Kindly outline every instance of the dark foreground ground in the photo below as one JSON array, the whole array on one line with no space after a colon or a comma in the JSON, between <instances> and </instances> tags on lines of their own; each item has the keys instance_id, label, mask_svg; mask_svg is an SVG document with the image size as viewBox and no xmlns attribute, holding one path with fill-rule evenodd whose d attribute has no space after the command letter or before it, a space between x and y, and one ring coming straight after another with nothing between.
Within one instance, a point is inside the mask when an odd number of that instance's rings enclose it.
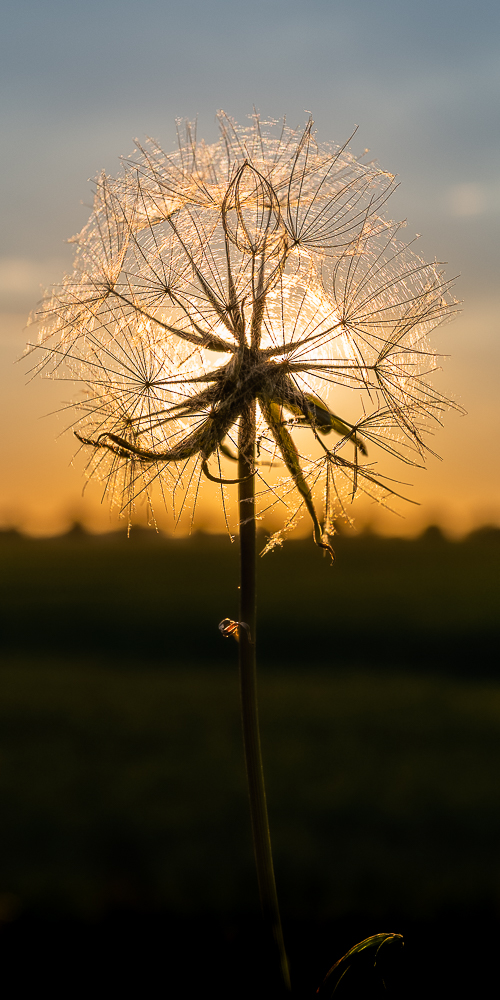
<instances>
[{"instance_id":1,"label":"dark foreground ground","mask_svg":"<svg viewBox=\"0 0 500 1000\"><path fill-rule=\"evenodd\" d=\"M336 562L333 566L309 540L291 541L258 561L259 660L263 666L323 664L329 668L346 663L407 665L467 676L500 675L496 654L499 635L498 588L500 529L483 529L460 543L447 542L436 528L417 540L387 539L369 535L335 538ZM170 662L235 663L232 643L222 641L216 626L223 617L237 618L238 550L227 537L196 535L187 539L167 540L150 531L136 529L128 541L123 533L90 537L77 530L59 539L27 540L14 533L0 532L0 650L90 655L134 663L154 660L166 667Z\"/></svg>"},{"instance_id":2,"label":"dark foreground ground","mask_svg":"<svg viewBox=\"0 0 500 1000\"><path fill-rule=\"evenodd\" d=\"M187 918L167 913L151 916L120 912L111 913L97 924L69 919L22 919L5 931L2 940L2 996L17 998L45 996L61 998L114 997L161 998L219 998L225 1000L282 1000L282 992L272 984L273 975L264 958L265 945L256 917L249 919L247 914L229 914L225 920L213 915ZM408 1000L497 997L499 922L490 911L453 910L436 919L416 921L395 915L391 921L405 934L404 951L383 967L385 990L377 976L367 987L361 977L338 988L333 1000ZM305 922L285 920L284 926L291 963L294 1000L313 1000L319 983L335 958L373 930L374 922L364 915L349 915L336 922Z\"/></svg>"},{"instance_id":3,"label":"dark foreground ground","mask_svg":"<svg viewBox=\"0 0 500 1000\"><path fill-rule=\"evenodd\" d=\"M262 946L240 745L235 642L221 639L216 622L237 612L236 551L227 541L208 537L170 543L151 535L90 539L77 532L61 540L29 541L10 534L0 537L1 596L0 741L0 960L4 995L97 996L275 998ZM500 888L500 698L498 588L499 532L489 531L452 544L433 531L414 543L367 537L337 540L337 564L331 569L311 544L292 543L260 563L260 688L263 743L278 885L297 998L312 997L328 967L358 940L381 930L405 934L405 959L386 972L389 997L483 995L491 972L497 978Z\"/></svg>"}]
</instances>

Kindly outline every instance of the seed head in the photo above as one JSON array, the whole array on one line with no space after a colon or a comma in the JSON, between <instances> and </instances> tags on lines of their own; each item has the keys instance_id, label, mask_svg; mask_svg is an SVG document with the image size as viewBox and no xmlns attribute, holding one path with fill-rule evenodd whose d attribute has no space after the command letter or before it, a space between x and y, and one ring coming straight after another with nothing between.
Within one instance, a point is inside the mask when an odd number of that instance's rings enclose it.
<instances>
[{"instance_id":1,"label":"seed head","mask_svg":"<svg viewBox=\"0 0 500 1000\"><path fill-rule=\"evenodd\" d=\"M254 465L261 514L278 505L284 510L284 525L265 549L272 547L306 510L311 517L316 543L326 546L335 518L355 495L364 492L384 503L393 492L373 461L381 450L410 464L420 463L429 449L424 436L440 418L447 402L428 382L436 361L428 346L428 334L454 311L447 284L436 264L425 264L400 237L401 225L384 219L383 208L394 187L394 177L342 147L317 143L310 119L303 131L253 116L250 127L239 127L221 112L219 142L206 146L189 123L178 126L178 149L168 155L152 140L125 159L119 177L97 176L92 217L77 237L74 270L44 301L35 318L40 324L40 368L77 382L73 429L88 460L87 472L104 480L105 491L129 513L139 496L151 497L155 484L178 518L189 501L194 512L202 478L218 481L225 504L226 462L235 456L238 422L249 403L257 407L257 458Z\"/></svg>"}]
</instances>

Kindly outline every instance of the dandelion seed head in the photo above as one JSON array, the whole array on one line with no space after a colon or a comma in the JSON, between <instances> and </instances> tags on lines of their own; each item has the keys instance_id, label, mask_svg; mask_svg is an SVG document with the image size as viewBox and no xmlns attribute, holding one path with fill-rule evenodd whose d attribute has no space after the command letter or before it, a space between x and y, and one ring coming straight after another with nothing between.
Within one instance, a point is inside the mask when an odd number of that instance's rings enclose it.
<instances>
[{"instance_id":1,"label":"dandelion seed head","mask_svg":"<svg viewBox=\"0 0 500 1000\"><path fill-rule=\"evenodd\" d=\"M427 341L431 331L453 313L454 303L439 267L421 260L411 244L401 241L402 225L385 218L385 203L395 187L395 177L343 147L317 142L311 118L302 130L254 116L243 128L220 112L220 139L209 146L198 139L192 123L178 123L178 149L166 154L155 141L139 144L115 179L103 173L96 178L92 216L75 238L74 270L46 297L36 315L40 371L75 379L74 428L87 459L87 474L102 480L104 492L129 515L141 497L151 504L154 490L172 507L175 519L198 501L203 473L221 480L221 503L228 508L223 473L235 447L241 414L251 400L257 411L257 477L261 517L271 508L283 511L283 525L272 548L305 512L312 517L316 541L333 530L334 517L360 492L384 502L392 493L371 456L384 451L408 464L422 461L428 448L425 437L448 403L432 386L430 376L437 363ZM351 389L362 402L357 417L339 411L339 405ZM325 513L322 529L316 511L318 501Z\"/></svg>"}]
</instances>

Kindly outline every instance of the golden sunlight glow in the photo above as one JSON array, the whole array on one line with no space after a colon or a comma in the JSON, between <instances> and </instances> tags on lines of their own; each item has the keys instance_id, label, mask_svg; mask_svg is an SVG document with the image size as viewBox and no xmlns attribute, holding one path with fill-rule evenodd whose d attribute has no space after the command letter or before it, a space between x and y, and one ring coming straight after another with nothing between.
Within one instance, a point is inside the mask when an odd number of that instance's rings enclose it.
<instances>
[{"instance_id":1,"label":"golden sunlight glow","mask_svg":"<svg viewBox=\"0 0 500 1000\"><path fill-rule=\"evenodd\" d=\"M250 404L258 411L256 475L261 516L283 511L286 531L292 529L305 510L311 519L317 545L325 545L334 523L358 494L385 504L400 491L378 469L379 456L420 465L428 449L426 434L440 418L447 402L428 380L435 363L426 337L454 311L447 284L435 265L425 263L399 238L400 226L377 214L393 189L393 176L339 147L317 144L310 120L302 132L256 118L244 129L220 114L221 141L209 146L197 141L188 123L178 151L167 155L153 142L126 160L119 178L97 177L93 216L74 241L76 249L73 272L47 298L35 318L40 325L38 371L75 382L71 426L87 459L87 472L129 519L144 497L151 510L155 495L168 504L178 522L189 508L193 517L204 478L219 484L221 504L228 527L232 516L225 470L236 454L241 415Z\"/></svg>"}]
</instances>

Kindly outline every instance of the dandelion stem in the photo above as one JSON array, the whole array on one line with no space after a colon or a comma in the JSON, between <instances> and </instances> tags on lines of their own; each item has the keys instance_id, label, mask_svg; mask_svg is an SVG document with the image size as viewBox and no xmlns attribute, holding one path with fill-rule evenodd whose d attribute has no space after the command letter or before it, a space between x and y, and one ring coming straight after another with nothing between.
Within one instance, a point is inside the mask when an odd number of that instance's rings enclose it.
<instances>
[{"instance_id":1,"label":"dandelion stem","mask_svg":"<svg viewBox=\"0 0 500 1000\"><path fill-rule=\"evenodd\" d=\"M275 881L262 761L258 715L256 671L256 548L255 485L254 469L256 428L255 419L255 401L250 401L242 413L239 427L238 456L240 539L240 620L249 626L249 631L243 628L239 629L239 657L243 740L250 804L252 831L260 899L265 923L270 933L280 967L281 979L287 992L291 989L288 962L284 942Z\"/></svg>"}]
</instances>

